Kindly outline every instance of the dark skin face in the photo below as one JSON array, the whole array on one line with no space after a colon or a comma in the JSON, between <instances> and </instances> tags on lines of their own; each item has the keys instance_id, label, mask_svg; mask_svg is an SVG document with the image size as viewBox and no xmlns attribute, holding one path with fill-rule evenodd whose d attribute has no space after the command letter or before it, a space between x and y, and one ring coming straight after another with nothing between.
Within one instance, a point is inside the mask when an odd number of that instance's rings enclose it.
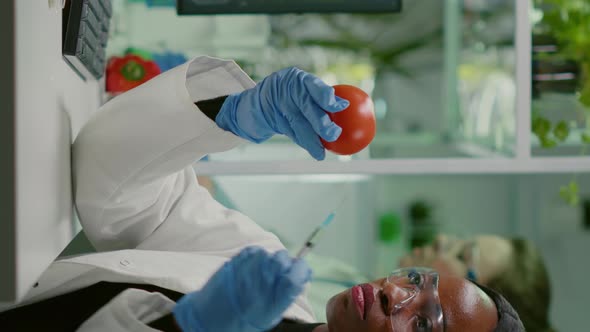
<instances>
[{"instance_id":1,"label":"dark skin face","mask_svg":"<svg viewBox=\"0 0 590 332\"><path fill-rule=\"evenodd\" d=\"M391 316L384 307L383 302L386 297L390 303L396 303L396 296L397 292L394 286L381 279L369 283L375 288L375 301L363 321L359 315L352 299L350 290L335 295L328 303L326 309L328 325L315 330L334 332L399 332L392 328L391 319L396 320L402 325L408 327L407 331L414 331L416 315L416 310L410 304L405 308ZM440 302L444 316L444 332L480 331L493 331L497 323L497 312L493 301L482 291L472 283L462 278L446 275L440 275L438 290Z\"/></svg>"}]
</instances>

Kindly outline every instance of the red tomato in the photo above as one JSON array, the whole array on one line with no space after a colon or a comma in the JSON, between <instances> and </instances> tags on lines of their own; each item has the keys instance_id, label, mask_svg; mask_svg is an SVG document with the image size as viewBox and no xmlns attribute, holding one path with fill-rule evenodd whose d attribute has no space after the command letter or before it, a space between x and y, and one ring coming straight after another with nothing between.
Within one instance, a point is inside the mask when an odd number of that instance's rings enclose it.
<instances>
[{"instance_id":1,"label":"red tomato","mask_svg":"<svg viewBox=\"0 0 590 332\"><path fill-rule=\"evenodd\" d=\"M328 142L322 139L322 143L326 149L340 155L350 155L358 152L365 148L374 138L376 131L376 124L373 101L364 91L354 86L348 85L334 85L336 95L349 101L350 105L345 110L334 113L328 113L331 119L342 128L342 133L336 141L332 142Z\"/></svg>"}]
</instances>

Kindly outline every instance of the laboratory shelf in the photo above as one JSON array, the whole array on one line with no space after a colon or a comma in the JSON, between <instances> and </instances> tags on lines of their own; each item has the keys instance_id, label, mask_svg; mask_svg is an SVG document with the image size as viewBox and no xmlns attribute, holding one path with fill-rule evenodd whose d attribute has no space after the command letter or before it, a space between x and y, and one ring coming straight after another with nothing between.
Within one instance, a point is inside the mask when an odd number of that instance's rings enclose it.
<instances>
[{"instance_id":1,"label":"laboratory shelf","mask_svg":"<svg viewBox=\"0 0 590 332\"><path fill-rule=\"evenodd\" d=\"M324 161L320 162L311 160L274 161L212 161L196 163L193 168L200 175L239 175L304 174L389 174L393 175L414 174L526 174L572 173L590 173L590 157L536 157L518 159L512 158L482 158L478 159L466 158L443 158L362 160L340 161Z\"/></svg>"}]
</instances>

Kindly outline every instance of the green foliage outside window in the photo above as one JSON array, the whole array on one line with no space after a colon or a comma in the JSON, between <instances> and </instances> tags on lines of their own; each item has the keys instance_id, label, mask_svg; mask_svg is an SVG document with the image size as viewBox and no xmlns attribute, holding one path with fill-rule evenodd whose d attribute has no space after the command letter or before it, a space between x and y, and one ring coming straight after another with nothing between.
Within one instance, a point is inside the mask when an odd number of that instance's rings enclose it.
<instances>
[{"instance_id":1,"label":"green foliage outside window","mask_svg":"<svg viewBox=\"0 0 590 332\"><path fill-rule=\"evenodd\" d=\"M580 69L579 85L576 93L576 97L580 104L584 106L581 116L585 126L580 134L580 140L583 145L581 153L586 154L590 141L590 0L536 0L535 4L543 13L541 24L548 30L547 32L557 40L559 49L558 54L554 56L559 60L568 60L576 62ZM570 126L566 121L560 120L552 122L541 115L533 113L532 126L533 133L538 137L542 147L551 148L566 140L570 135ZM560 195L569 205L577 205L579 201L579 189L575 177L570 183L560 188Z\"/></svg>"}]
</instances>

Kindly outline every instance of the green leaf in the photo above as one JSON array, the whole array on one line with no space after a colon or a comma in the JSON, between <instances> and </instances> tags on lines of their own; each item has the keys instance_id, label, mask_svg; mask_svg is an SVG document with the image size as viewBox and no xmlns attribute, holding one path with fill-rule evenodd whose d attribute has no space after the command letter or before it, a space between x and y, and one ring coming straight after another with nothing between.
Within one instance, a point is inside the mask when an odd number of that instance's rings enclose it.
<instances>
[{"instance_id":1,"label":"green leaf","mask_svg":"<svg viewBox=\"0 0 590 332\"><path fill-rule=\"evenodd\" d=\"M559 196L565 201L569 200L570 194L567 186L561 186L559 190Z\"/></svg>"},{"instance_id":2,"label":"green leaf","mask_svg":"<svg viewBox=\"0 0 590 332\"><path fill-rule=\"evenodd\" d=\"M590 82L586 81L583 88L582 89L578 95L578 99L580 103L586 107L590 107Z\"/></svg>"},{"instance_id":3,"label":"green leaf","mask_svg":"<svg viewBox=\"0 0 590 332\"><path fill-rule=\"evenodd\" d=\"M586 144L590 144L590 132L586 131L581 134L581 138L582 142Z\"/></svg>"},{"instance_id":4,"label":"green leaf","mask_svg":"<svg viewBox=\"0 0 590 332\"><path fill-rule=\"evenodd\" d=\"M537 116L533 119L532 126L532 131L541 139L547 136L551 129L551 122L547 119L541 116Z\"/></svg>"},{"instance_id":5,"label":"green leaf","mask_svg":"<svg viewBox=\"0 0 590 332\"><path fill-rule=\"evenodd\" d=\"M567 203L571 206L577 206L579 203L579 196L577 195L571 195L566 202Z\"/></svg>"},{"instance_id":6,"label":"green leaf","mask_svg":"<svg viewBox=\"0 0 590 332\"><path fill-rule=\"evenodd\" d=\"M557 144L557 143L554 139L547 137L540 137L541 146L544 148L552 148L556 146Z\"/></svg>"},{"instance_id":7,"label":"green leaf","mask_svg":"<svg viewBox=\"0 0 590 332\"><path fill-rule=\"evenodd\" d=\"M573 193L577 194L578 192L579 191L577 182L573 181L572 181L568 184L568 188L571 193Z\"/></svg>"},{"instance_id":8,"label":"green leaf","mask_svg":"<svg viewBox=\"0 0 590 332\"><path fill-rule=\"evenodd\" d=\"M565 141L568 137L570 133L569 127L567 123L566 122L562 120L554 127L553 132L554 136L561 142Z\"/></svg>"},{"instance_id":9,"label":"green leaf","mask_svg":"<svg viewBox=\"0 0 590 332\"><path fill-rule=\"evenodd\" d=\"M577 182L573 181L572 180L569 184L564 186L560 187L559 194L562 199L568 204L571 206L575 206L578 205L579 201L579 193L578 186Z\"/></svg>"}]
</instances>

